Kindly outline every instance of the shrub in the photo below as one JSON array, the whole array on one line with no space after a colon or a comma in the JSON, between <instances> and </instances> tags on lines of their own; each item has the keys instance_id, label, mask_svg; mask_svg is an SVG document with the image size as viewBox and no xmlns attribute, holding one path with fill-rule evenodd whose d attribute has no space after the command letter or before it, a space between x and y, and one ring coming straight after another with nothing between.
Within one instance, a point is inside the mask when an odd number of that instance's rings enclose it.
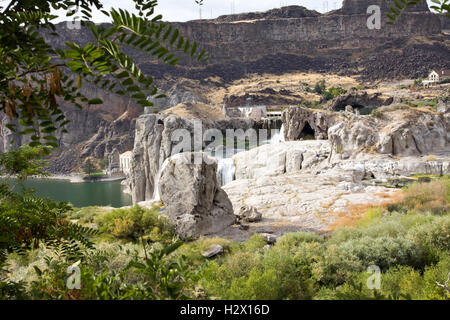
<instances>
[{"instance_id":1,"label":"shrub","mask_svg":"<svg viewBox=\"0 0 450 320\"><path fill-rule=\"evenodd\" d=\"M324 92L325 92L326 88L326 84L325 80L320 80L322 81L317 82L314 89L314 92L320 95Z\"/></svg>"},{"instance_id":2,"label":"shrub","mask_svg":"<svg viewBox=\"0 0 450 320\"><path fill-rule=\"evenodd\" d=\"M96 217L100 215L102 215L110 211L106 208L94 206L89 206L91 207L86 207L74 209L74 210L70 215L70 219L73 220L77 220L77 223L84 224L90 224L94 223Z\"/></svg>"},{"instance_id":3,"label":"shrub","mask_svg":"<svg viewBox=\"0 0 450 320\"><path fill-rule=\"evenodd\" d=\"M435 214L447 214L450 210L450 179L447 175L437 180L432 181L428 183L415 183L407 187L404 191L402 200L396 205L405 210L415 210L423 212L429 212Z\"/></svg>"},{"instance_id":4,"label":"shrub","mask_svg":"<svg viewBox=\"0 0 450 320\"><path fill-rule=\"evenodd\" d=\"M111 236L114 238L127 241L137 241L142 237L151 242L158 242L171 243L174 236L174 230L167 217L159 214L159 208L155 206L151 209L145 209L139 206L135 206L127 209L116 209L96 217L95 222L98 224L100 232Z\"/></svg>"},{"instance_id":5,"label":"shrub","mask_svg":"<svg viewBox=\"0 0 450 320\"><path fill-rule=\"evenodd\" d=\"M369 208L364 217L359 222L359 226L364 227L368 226L374 219L377 219L378 220L382 215L384 211L383 208Z\"/></svg>"},{"instance_id":6,"label":"shrub","mask_svg":"<svg viewBox=\"0 0 450 320\"><path fill-rule=\"evenodd\" d=\"M327 90L323 92L323 95L326 100L331 100L343 94L347 93L347 90L344 89L340 87L332 87Z\"/></svg>"},{"instance_id":7,"label":"shrub","mask_svg":"<svg viewBox=\"0 0 450 320\"><path fill-rule=\"evenodd\" d=\"M383 114L381 110L377 109L373 109L375 110L372 110L371 115L372 116L376 118L382 118Z\"/></svg>"}]
</instances>

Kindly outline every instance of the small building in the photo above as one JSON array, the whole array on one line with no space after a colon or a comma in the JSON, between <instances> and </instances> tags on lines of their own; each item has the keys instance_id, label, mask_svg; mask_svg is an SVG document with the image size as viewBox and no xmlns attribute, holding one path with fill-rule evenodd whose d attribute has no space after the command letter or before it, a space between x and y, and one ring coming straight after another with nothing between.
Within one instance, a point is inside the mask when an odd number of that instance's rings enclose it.
<instances>
[{"instance_id":1,"label":"small building","mask_svg":"<svg viewBox=\"0 0 450 320\"><path fill-rule=\"evenodd\" d=\"M449 80L450 78L450 69L442 69L440 70L432 70L428 76L428 80L424 80L423 83L424 87L428 87L441 83L442 81Z\"/></svg>"},{"instance_id":2,"label":"small building","mask_svg":"<svg viewBox=\"0 0 450 320\"><path fill-rule=\"evenodd\" d=\"M120 154L119 158L120 160L120 169L123 173L127 175L130 173L132 160L133 152L131 151L127 151L127 152Z\"/></svg>"}]
</instances>

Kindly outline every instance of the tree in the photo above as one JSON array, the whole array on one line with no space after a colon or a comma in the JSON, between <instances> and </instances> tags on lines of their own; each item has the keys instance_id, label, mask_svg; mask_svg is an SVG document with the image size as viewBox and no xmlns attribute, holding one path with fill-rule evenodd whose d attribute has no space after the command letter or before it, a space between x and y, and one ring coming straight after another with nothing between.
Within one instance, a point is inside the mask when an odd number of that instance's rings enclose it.
<instances>
[{"instance_id":1,"label":"tree","mask_svg":"<svg viewBox=\"0 0 450 320\"><path fill-rule=\"evenodd\" d=\"M326 90L326 84L325 80L320 80L322 81L317 82L314 89L314 92L320 95Z\"/></svg>"},{"instance_id":2,"label":"tree","mask_svg":"<svg viewBox=\"0 0 450 320\"><path fill-rule=\"evenodd\" d=\"M48 154L48 148L42 147L31 147L26 145L14 150L0 155L0 174L7 177L0 184L0 284L2 283L1 272L9 252L15 251L22 252L27 249L38 248L42 242L51 245L63 244L69 254L77 250L79 243L89 247L93 246L88 237L95 235L95 231L72 223L66 218L66 214L72 210L71 206L64 202L58 202L48 199L42 199L35 196L33 191L22 186L22 181L30 175L41 174L44 162L40 160L43 154ZM17 187L21 187L21 191L14 191ZM15 176L17 180L10 180Z\"/></svg>"},{"instance_id":3,"label":"tree","mask_svg":"<svg viewBox=\"0 0 450 320\"><path fill-rule=\"evenodd\" d=\"M79 91L86 82L119 95L129 95L142 107L154 107L148 98L159 98L165 96L159 94L151 75L144 74L131 56L124 53L124 49L131 48L169 65L178 64L177 50L201 61L207 61L204 49L199 52L197 43L185 39L175 27L162 21L162 16L155 14L157 0L132 0L138 13L133 14L122 9L104 10L100 0L13 0L0 3L0 110L6 113L12 122L6 126L14 131L21 127L21 134L31 135L31 146L42 144L57 147L56 130L66 132L64 128L68 122L60 106L62 100L71 103L81 109L86 105L102 104L99 98L89 99ZM43 38L43 31L49 32L53 36L58 36L55 25L51 22L58 17L50 10L64 10L69 18L77 12L74 7L79 8L82 15L81 26L94 35L95 41L82 46L73 42L66 42L66 48L60 49L54 47ZM99 10L110 19L111 25L97 25L90 21L93 8ZM20 126L16 125L15 120L19 122Z\"/></svg>"},{"instance_id":4,"label":"tree","mask_svg":"<svg viewBox=\"0 0 450 320\"><path fill-rule=\"evenodd\" d=\"M395 23L407 7L415 6L421 2L427 0L394 0L395 5L390 7L390 13L387 13L387 17L391 20L387 24L391 24ZM450 0L431 0L435 5L431 6L431 8L439 13L445 15L448 19L450 16L449 12L450 6Z\"/></svg>"},{"instance_id":5,"label":"tree","mask_svg":"<svg viewBox=\"0 0 450 320\"><path fill-rule=\"evenodd\" d=\"M96 168L90 159L87 159L84 164L83 168L84 172L85 173L89 176L95 172Z\"/></svg>"}]
</instances>

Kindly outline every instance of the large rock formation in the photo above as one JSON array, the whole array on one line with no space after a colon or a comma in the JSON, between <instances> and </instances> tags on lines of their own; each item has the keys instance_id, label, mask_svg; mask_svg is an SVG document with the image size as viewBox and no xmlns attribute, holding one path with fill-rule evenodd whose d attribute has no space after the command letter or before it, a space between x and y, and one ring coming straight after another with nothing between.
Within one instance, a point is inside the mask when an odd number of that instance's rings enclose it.
<instances>
[{"instance_id":1,"label":"large rock formation","mask_svg":"<svg viewBox=\"0 0 450 320\"><path fill-rule=\"evenodd\" d=\"M320 111L299 107L290 107L284 111L282 115L282 120L284 127L284 137L286 141L290 141L306 139L328 139L328 129L334 124L336 116L334 114L324 111Z\"/></svg>"},{"instance_id":2,"label":"large rock formation","mask_svg":"<svg viewBox=\"0 0 450 320\"><path fill-rule=\"evenodd\" d=\"M159 171L166 159L175 154L184 151L201 151L205 145L205 141L203 141L203 134L206 129L214 128L223 131L238 128L245 130L255 127L255 122L250 120L237 119L223 120L209 123L196 120L192 120L172 115L167 116L165 115L147 114L139 117L136 122L135 142L133 152L133 164L130 176L133 202L147 201L153 199L154 196L155 184ZM187 145L191 147L189 150L174 150L174 147L185 141L178 135L183 133L183 137L191 141ZM197 129L201 136L194 135L194 129Z\"/></svg>"},{"instance_id":3,"label":"large rock formation","mask_svg":"<svg viewBox=\"0 0 450 320\"><path fill-rule=\"evenodd\" d=\"M242 179L256 179L265 176L275 176L282 175L286 173L295 173L304 170L309 169L314 165L319 163L327 159L330 153L330 146L328 141L302 141L300 144L299 141L293 141L277 144L269 144L258 147L246 152L239 153L233 156L233 160L236 168L235 176L237 180Z\"/></svg>"},{"instance_id":4,"label":"large rock formation","mask_svg":"<svg viewBox=\"0 0 450 320\"><path fill-rule=\"evenodd\" d=\"M369 94L367 92L359 93L354 91L346 94L341 95L333 99L329 108L330 110L335 111L343 111L347 106L351 106L356 109L363 113L370 113L374 109L378 108L378 107L390 105L393 101L393 98L382 98L379 93Z\"/></svg>"},{"instance_id":5,"label":"large rock formation","mask_svg":"<svg viewBox=\"0 0 450 320\"><path fill-rule=\"evenodd\" d=\"M158 108L165 109L177 103L210 103L205 97L167 79L185 78L199 80L200 86L213 77L219 86L228 81L241 78L251 73L268 73L281 74L294 71L332 72L341 74L358 75L367 80L375 80L381 78L423 77L433 68L448 68L449 58L448 39L441 34L441 22L438 16L429 12L424 1L418 8L409 9L396 25L386 25L385 17L380 30L369 30L366 25L367 19L366 8L373 4L382 4L383 18L389 1L367 1L345 1L343 9L322 15L302 7L292 6L260 13L234 15L211 20L192 21L174 24L186 39L196 40L202 48L206 49L211 58L208 63L199 65L183 55L179 66L167 66L142 53L127 49L127 53L134 57L143 70L154 77L158 86L168 93L168 98L157 101ZM134 119L144 111L135 107L132 101L88 86L84 92L87 97L101 97L105 104L80 110L69 106L64 107L65 113L71 122L68 126L69 135L58 135L62 147L53 160L58 164L50 168L52 172L66 173L75 170L85 156L107 157L112 150L107 145L109 140L120 143L119 152L125 151L134 142L127 138ZM65 48L66 41L73 41L83 46L95 40L88 29L74 30L68 29L66 22L56 26L60 37L52 37L48 31L46 35L49 42L59 48ZM0 131L2 151L7 151L13 139L16 146L28 141L26 137L19 137L2 126ZM129 124L111 128L104 122L113 122L127 112ZM283 102L285 97L280 92L275 96L277 101ZM301 97L293 99L301 102ZM109 130L117 130L108 134Z\"/></svg>"},{"instance_id":6,"label":"large rock formation","mask_svg":"<svg viewBox=\"0 0 450 320\"><path fill-rule=\"evenodd\" d=\"M221 189L216 180L217 166L217 161L202 153L192 153L188 152L175 155L169 159L167 164L162 171L159 183L159 188L162 201L166 209L170 220L174 223L177 234L183 239L197 238L202 235L208 235L218 233L236 222L236 217L233 213L233 207L226 193ZM194 161L196 156L201 160L198 164Z\"/></svg>"},{"instance_id":7,"label":"large rock formation","mask_svg":"<svg viewBox=\"0 0 450 320\"><path fill-rule=\"evenodd\" d=\"M363 152L374 151L383 154L388 154L398 156L411 156L448 154L450 147L450 135L449 118L431 111L425 111L407 107L400 108L395 106L385 107L377 110L378 117L368 116L362 116L358 117L350 114L347 120L340 121L330 128L328 132L333 150L333 156L343 159L354 157Z\"/></svg>"}]
</instances>

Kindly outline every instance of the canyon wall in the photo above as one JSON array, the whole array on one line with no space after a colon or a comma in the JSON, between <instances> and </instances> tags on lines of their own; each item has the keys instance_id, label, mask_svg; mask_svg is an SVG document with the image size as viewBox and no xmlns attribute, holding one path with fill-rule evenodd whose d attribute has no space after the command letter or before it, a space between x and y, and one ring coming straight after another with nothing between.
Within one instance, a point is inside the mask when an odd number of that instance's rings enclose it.
<instances>
[{"instance_id":1,"label":"canyon wall","mask_svg":"<svg viewBox=\"0 0 450 320\"><path fill-rule=\"evenodd\" d=\"M281 74L296 71L308 72L335 73L342 75L358 75L364 80L376 80L381 77L392 78L421 78L434 68L446 68L450 65L448 39L441 32L441 20L437 15L430 13L426 4L408 9L396 25L387 25L386 11L389 1L373 0L367 1L345 0L342 9L323 14L298 6L291 6L262 12L223 16L216 19L175 23L184 37L199 42L199 47L207 49L210 59L208 63L200 64L182 56L180 66L169 66L159 63L150 57L131 49L124 50L134 57L142 69L156 78L156 83L162 90L170 88L167 78L177 79L184 78L199 80L199 88L207 77L218 77L220 86L226 87L227 82L245 77L248 73L266 73ZM116 147L120 153L132 149L134 141L134 120L145 111L128 99L88 86L85 93L88 97L101 97L104 101L103 105L86 107L82 110L62 104L67 118L72 121L67 127L69 134L59 135L60 148L53 158L52 172L67 173L77 169L86 157L106 158ZM83 45L94 40L88 29L77 30L67 29L67 23L61 23L57 26L58 38L46 33L47 40L58 48L64 48L66 41L73 41ZM25 143L28 139L9 132L5 125L9 121L3 114L1 118L0 139L0 152L8 151L13 140L15 146ZM177 88L169 92L169 97L157 104L160 109L171 108L173 103L186 103L199 100L181 88ZM382 8L382 29L369 31L366 24L368 16L366 12L368 5L380 4Z\"/></svg>"}]
</instances>

